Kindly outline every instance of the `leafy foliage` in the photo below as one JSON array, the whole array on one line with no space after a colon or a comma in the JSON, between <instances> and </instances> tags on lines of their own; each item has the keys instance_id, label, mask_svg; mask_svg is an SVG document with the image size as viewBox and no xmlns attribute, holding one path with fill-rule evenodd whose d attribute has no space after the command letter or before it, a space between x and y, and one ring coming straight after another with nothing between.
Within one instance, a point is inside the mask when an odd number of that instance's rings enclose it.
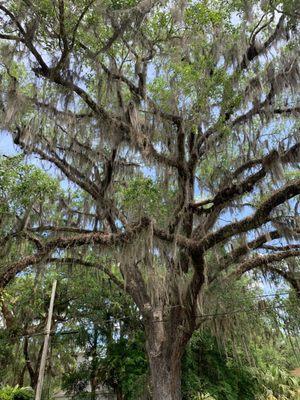
<instances>
[{"instance_id":1,"label":"leafy foliage","mask_svg":"<svg viewBox=\"0 0 300 400\"><path fill-rule=\"evenodd\" d=\"M26 388L15 386L16 387L5 386L0 389L0 399L3 400L31 400L34 398L34 394L31 388Z\"/></svg>"},{"instance_id":2,"label":"leafy foliage","mask_svg":"<svg viewBox=\"0 0 300 400\"><path fill-rule=\"evenodd\" d=\"M287 301L277 314L277 326L271 320L275 314L253 316L254 331L245 314L229 317L229 306L251 307L263 313L264 302L255 300L245 284L244 275L253 284L265 277L272 283L276 274L300 296L299 263L290 261L300 256L299 231L299 122L299 13L296 1L190 0L175 1L145 0L50 0L32 1L8 0L0 4L0 111L1 129L6 131L25 155L37 157L52 167L47 173L14 158L0 160L1 255L0 278L2 312L11 334L24 336L16 353L22 364L30 352L31 361L16 379L30 379L33 387L38 368L40 340L25 333L45 326L45 306L50 282L43 280L44 273L63 274L54 324L76 330L78 335L69 345L73 352L77 346L84 352L86 376L94 393L100 378L101 363L110 358L113 369L101 378L124 392L130 392L124 381L131 384L137 371L146 369L142 356L143 340L136 339L143 324L154 400L162 397L180 399L180 363L183 352L199 323L219 339L230 358L207 351L206 356L218 371L222 390L206 384L214 397L245 395L229 361L233 353L243 360L242 353L250 348L249 360L253 359L258 338L282 333L288 338L299 333L294 310L289 313ZM69 357L62 348L68 339L53 335L53 352L64 354L62 368L78 377L73 354ZM19 273L27 305L20 305L23 294L16 289L16 299L4 290ZM59 361L49 365L48 377L61 375ZM123 371L117 354L122 353L128 372L132 361L126 352L134 354L131 373ZM72 286L67 272L81 267L80 277ZM105 272L106 279L91 277L89 269ZM244 344L242 332L232 333L240 327L248 333ZM37 296L31 300L24 281ZM252 387L244 374L238 377ZM13 301L22 311L13 312ZM23 311L25 323L19 322ZM283 331L285 321L289 332Z\"/></svg>"},{"instance_id":3,"label":"leafy foliage","mask_svg":"<svg viewBox=\"0 0 300 400\"><path fill-rule=\"evenodd\" d=\"M218 400L236 400L241 399L250 400L254 399L256 394L260 391L260 384L251 368L238 363L231 358L228 354L226 355L218 346L216 339L204 332L195 334L192 339L188 348L183 364L183 399L196 399L197 394L209 393L214 398Z\"/></svg>"},{"instance_id":4,"label":"leafy foliage","mask_svg":"<svg viewBox=\"0 0 300 400\"><path fill-rule=\"evenodd\" d=\"M46 211L56 198L59 192L59 185L58 181L52 178L46 173L36 166L24 163L24 159L22 155L9 158L1 157L0 162L0 210L1 216L10 215L14 216L17 215L21 218L26 210L30 207L42 205Z\"/></svg>"}]
</instances>

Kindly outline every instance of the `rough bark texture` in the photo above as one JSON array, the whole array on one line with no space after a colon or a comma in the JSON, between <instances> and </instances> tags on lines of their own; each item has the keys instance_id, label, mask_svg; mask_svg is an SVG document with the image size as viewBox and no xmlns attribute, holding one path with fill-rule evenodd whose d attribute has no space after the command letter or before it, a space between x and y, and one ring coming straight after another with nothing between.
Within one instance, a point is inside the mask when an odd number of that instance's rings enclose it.
<instances>
[{"instance_id":1,"label":"rough bark texture","mask_svg":"<svg viewBox=\"0 0 300 400\"><path fill-rule=\"evenodd\" d=\"M171 312L169 318L165 318L160 310L153 311L153 321L146 327L147 343L147 350L149 361L151 378L152 396L152 400L179 400L182 398L181 393L181 361L185 347L191 335L184 326L184 323L180 316L181 310L178 312Z\"/></svg>"},{"instance_id":2,"label":"rough bark texture","mask_svg":"<svg viewBox=\"0 0 300 400\"><path fill-rule=\"evenodd\" d=\"M163 354L159 356L154 356L150 357L150 368L152 380L152 396L153 400L181 400L181 356L177 354L170 355L168 354Z\"/></svg>"}]
</instances>

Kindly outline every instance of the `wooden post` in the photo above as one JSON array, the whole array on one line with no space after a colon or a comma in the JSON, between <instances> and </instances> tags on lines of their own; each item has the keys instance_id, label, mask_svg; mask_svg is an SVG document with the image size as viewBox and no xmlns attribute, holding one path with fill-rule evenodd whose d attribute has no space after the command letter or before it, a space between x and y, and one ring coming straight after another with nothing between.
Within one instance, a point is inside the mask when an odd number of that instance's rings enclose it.
<instances>
[{"instance_id":1,"label":"wooden post","mask_svg":"<svg viewBox=\"0 0 300 400\"><path fill-rule=\"evenodd\" d=\"M38 381L37 384L35 396L35 400L41 400L41 399L44 377L46 363L49 344L50 335L51 329L51 325L53 312L55 295L56 291L57 280L54 280L52 287L51 297L50 302L48 314L47 324L46 326L44 342L39 371Z\"/></svg>"}]
</instances>

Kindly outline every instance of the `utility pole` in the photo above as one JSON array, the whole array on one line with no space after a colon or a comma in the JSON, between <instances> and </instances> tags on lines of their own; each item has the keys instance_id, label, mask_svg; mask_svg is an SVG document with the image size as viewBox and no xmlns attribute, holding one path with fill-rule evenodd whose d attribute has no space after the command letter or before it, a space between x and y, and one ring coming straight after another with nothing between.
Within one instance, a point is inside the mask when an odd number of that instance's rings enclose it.
<instances>
[{"instance_id":1,"label":"utility pole","mask_svg":"<svg viewBox=\"0 0 300 400\"><path fill-rule=\"evenodd\" d=\"M51 325L53 312L55 295L56 291L57 280L54 280L52 287L51 297L50 302L48 313L47 325L46 326L44 342L39 371L38 381L37 384L35 396L35 400L41 400L42 391L46 364L49 342L51 329Z\"/></svg>"}]
</instances>

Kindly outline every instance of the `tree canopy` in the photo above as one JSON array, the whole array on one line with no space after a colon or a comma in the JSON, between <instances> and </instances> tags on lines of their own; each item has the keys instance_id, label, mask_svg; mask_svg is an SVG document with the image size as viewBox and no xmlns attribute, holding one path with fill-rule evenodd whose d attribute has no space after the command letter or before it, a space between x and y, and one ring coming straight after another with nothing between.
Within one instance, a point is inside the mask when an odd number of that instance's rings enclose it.
<instances>
[{"instance_id":1,"label":"tree canopy","mask_svg":"<svg viewBox=\"0 0 300 400\"><path fill-rule=\"evenodd\" d=\"M1 74L1 128L8 132L25 155L38 157L52 168L48 174L29 167L14 174L16 160L3 160L0 167L12 170L3 178L1 238L5 251L0 267L0 285L3 289L16 275L31 266L42 264L81 265L83 269L95 266L105 272L112 282L131 296L143 318L151 374L153 399L176 400L181 399L180 366L183 352L194 331L217 302L217 296L246 274L278 275L299 293L299 263L295 261L300 254L298 209L300 188L299 164L299 12L296 1L230 1L92 0L10 0L0 4ZM26 176L34 177L36 183L28 188ZM6 200L9 192L14 201L7 210ZM62 178L60 186L51 174Z\"/></svg>"}]
</instances>

